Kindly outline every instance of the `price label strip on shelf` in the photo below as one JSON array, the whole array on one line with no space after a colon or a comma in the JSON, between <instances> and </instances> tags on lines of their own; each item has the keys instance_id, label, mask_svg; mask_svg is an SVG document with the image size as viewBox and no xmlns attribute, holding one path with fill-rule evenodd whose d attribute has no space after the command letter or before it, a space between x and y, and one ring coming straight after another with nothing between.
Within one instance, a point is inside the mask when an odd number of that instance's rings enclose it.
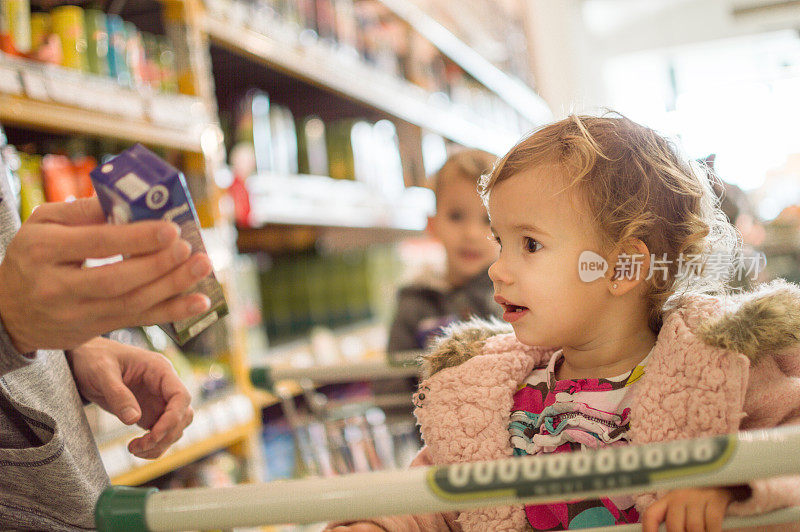
<instances>
[{"instance_id":1,"label":"price label strip on shelf","mask_svg":"<svg viewBox=\"0 0 800 532\"><path fill-rule=\"evenodd\" d=\"M46 82L47 91L51 99L57 102L68 105L72 105L80 107L82 102L82 95L84 91L84 83L82 83L80 77L70 72L66 72L59 69L49 69Z\"/></svg>"},{"instance_id":2,"label":"price label strip on shelf","mask_svg":"<svg viewBox=\"0 0 800 532\"><path fill-rule=\"evenodd\" d=\"M148 102L147 112L150 119L153 123L166 127L170 127L178 129L205 125L208 121L202 102L199 98L180 95L160 95L156 94L151 97Z\"/></svg>"},{"instance_id":3,"label":"price label strip on shelf","mask_svg":"<svg viewBox=\"0 0 800 532\"><path fill-rule=\"evenodd\" d=\"M419 514L506 505L532 504L691 487L739 485L754 479L800 474L800 427L794 426L715 437L635 446L611 447L593 451L508 458L503 460L413 468L403 471L383 471L326 478L296 480L221 488L196 488L158 492L154 490L114 487L105 491L97 504L96 519L98 530L147 530L158 531L240 527L290 523L305 524L324 521L355 520L386 515ZM753 517L726 519L725 528L800 521L800 506ZM639 529L641 525L626 525L611 528L616 531Z\"/></svg>"},{"instance_id":4,"label":"price label strip on shelf","mask_svg":"<svg viewBox=\"0 0 800 532\"><path fill-rule=\"evenodd\" d=\"M49 101L50 97L48 91L46 81L42 73L28 70L23 70L21 73L22 80L26 95L33 99L44 101Z\"/></svg>"},{"instance_id":5,"label":"price label strip on shelf","mask_svg":"<svg viewBox=\"0 0 800 532\"><path fill-rule=\"evenodd\" d=\"M22 84L18 70L12 67L8 67L0 64L0 92L6 94L19 95L23 94L24 90Z\"/></svg>"}]
</instances>

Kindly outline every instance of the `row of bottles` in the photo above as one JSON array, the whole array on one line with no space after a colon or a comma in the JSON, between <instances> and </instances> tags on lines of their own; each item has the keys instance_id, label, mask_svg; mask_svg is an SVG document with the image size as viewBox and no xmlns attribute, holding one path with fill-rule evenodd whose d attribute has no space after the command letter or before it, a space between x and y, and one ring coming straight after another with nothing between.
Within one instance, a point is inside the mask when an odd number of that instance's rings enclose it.
<instances>
[{"instance_id":1,"label":"row of bottles","mask_svg":"<svg viewBox=\"0 0 800 532\"><path fill-rule=\"evenodd\" d=\"M122 85L141 89L146 87L156 91L173 93L178 91L178 78L173 47L166 38L138 30L133 23L125 21L118 15L107 14L97 9L85 9L75 5L64 5L55 7L48 12L31 11L29 0L4 0L0 14L0 50L6 53L114 79Z\"/></svg>"},{"instance_id":2,"label":"row of bottles","mask_svg":"<svg viewBox=\"0 0 800 532\"><path fill-rule=\"evenodd\" d=\"M237 223L246 228L249 224L249 194L262 188L259 184L275 175L290 176L304 174L328 176L335 179L359 181L366 184L370 189L387 197L397 197L405 188L398 137L394 124L386 119L373 123L366 120L350 119L327 122L314 115L295 118L287 107L276 104L263 91L251 90L240 102L235 125L229 138L236 139L228 155L232 174L231 192L236 203Z\"/></svg>"},{"instance_id":3,"label":"row of bottles","mask_svg":"<svg viewBox=\"0 0 800 532\"><path fill-rule=\"evenodd\" d=\"M467 112L485 119L489 123L496 124L522 132L530 129L532 125L442 53L429 41L413 29L378 0L205 0L211 16L223 18L235 26L248 27L257 32L285 42L287 46L319 45L332 50L344 64L363 63L390 76L403 79L443 99L459 106Z\"/></svg>"}]
</instances>

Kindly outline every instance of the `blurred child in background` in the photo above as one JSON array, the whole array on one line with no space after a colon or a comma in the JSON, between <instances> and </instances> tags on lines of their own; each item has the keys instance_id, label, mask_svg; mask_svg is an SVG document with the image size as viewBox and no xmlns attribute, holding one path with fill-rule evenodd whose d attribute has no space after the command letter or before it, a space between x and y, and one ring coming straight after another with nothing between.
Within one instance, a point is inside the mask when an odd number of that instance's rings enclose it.
<instances>
[{"instance_id":1,"label":"blurred child in background","mask_svg":"<svg viewBox=\"0 0 800 532\"><path fill-rule=\"evenodd\" d=\"M436 214L429 219L428 232L443 245L447 257L444 271L429 268L419 273L411 283L400 289L394 321L391 327L388 348L389 352L424 349L429 339L449 324L476 316L486 318L500 315L500 306L493 301L493 288L487 272L489 265L496 259L499 248L492 238L487 213L477 190L481 175L491 172L496 157L477 148L458 152L450 157L432 179L431 187L436 195Z\"/></svg>"}]
</instances>

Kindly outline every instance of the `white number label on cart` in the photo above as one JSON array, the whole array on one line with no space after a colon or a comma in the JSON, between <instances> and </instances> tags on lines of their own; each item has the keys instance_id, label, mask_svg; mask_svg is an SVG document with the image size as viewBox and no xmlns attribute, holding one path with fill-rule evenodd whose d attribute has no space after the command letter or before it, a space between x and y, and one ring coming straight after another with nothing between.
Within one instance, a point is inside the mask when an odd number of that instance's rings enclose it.
<instances>
[{"instance_id":1,"label":"white number label on cart","mask_svg":"<svg viewBox=\"0 0 800 532\"><path fill-rule=\"evenodd\" d=\"M592 490L601 490L648 486L652 481L708 472L722 468L732 456L736 443L735 437L721 436L702 440L672 442L656 446L639 447L635 446L608 447L601 450L515 458L498 462L481 462L446 465L432 468L428 475L428 485L437 496L447 500L462 500L506 496L513 494L519 497L562 495Z\"/></svg>"}]
</instances>

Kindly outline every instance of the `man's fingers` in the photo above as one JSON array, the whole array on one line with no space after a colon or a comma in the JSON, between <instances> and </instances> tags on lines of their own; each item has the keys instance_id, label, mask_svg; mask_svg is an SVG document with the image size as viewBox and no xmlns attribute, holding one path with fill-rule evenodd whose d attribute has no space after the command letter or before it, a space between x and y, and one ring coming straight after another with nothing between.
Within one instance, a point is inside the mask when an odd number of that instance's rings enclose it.
<instances>
[{"instance_id":1,"label":"man's fingers","mask_svg":"<svg viewBox=\"0 0 800 532\"><path fill-rule=\"evenodd\" d=\"M129 442L128 449L131 453L140 458L149 459L154 459L159 457L163 451L158 449L155 444L150 432L149 432L142 436L134 439Z\"/></svg>"},{"instance_id":2,"label":"man's fingers","mask_svg":"<svg viewBox=\"0 0 800 532\"><path fill-rule=\"evenodd\" d=\"M146 286L137 289L117 298L108 301L112 315L123 316L134 316L138 314L140 323L160 323L190 317L207 309L210 302L207 296L200 294L191 294L196 297L182 296L178 298L174 297L185 292L194 286L211 272L211 264L207 256L203 254L197 254L176 269ZM176 314L181 316L176 318Z\"/></svg>"},{"instance_id":3,"label":"man's fingers","mask_svg":"<svg viewBox=\"0 0 800 532\"><path fill-rule=\"evenodd\" d=\"M148 435L151 439L149 451L159 455L182 436L184 430L191 422L193 418L193 411L190 405L191 398L187 390L175 374L165 375L162 381L163 396L167 403L163 413L153 426Z\"/></svg>"},{"instance_id":4,"label":"man's fingers","mask_svg":"<svg viewBox=\"0 0 800 532\"><path fill-rule=\"evenodd\" d=\"M173 410L177 412L185 414L190 408L191 400L191 396L185 385L180 379L171 364L168 364L160 375L153 374L151 378L149 373L147 383L155 393L160 394L166 405L165 410Z\"/></svg>"},{"instance_id":5,"label":"man's fingers","mask_svg":"<svg viewBox=\"0 0 800 532\"><path fill-rule=\"evenodd\" d=\"M188 391L175 372L171 365L165 361L163 364L152 364L143 377L143 381L154 400L163 405L163 410L150 428L149 432L137 441L131 442L130 451L143 458L155 458L159 456L182 436L184 428L193 420L193 411L191 407L191 397Z\"/></svg>"},{"instance_id":6,"label":"man's fingers","mask_svg":"<svg viewBox=\"0 0 800 532\"><path fill-rule=\"evenodd\" d=\"M86 258L103 258L117 255L134 256L151 254L167 247L179 236L178 226L170 222L148 220L129 224L120 225L102 224L104 225L66 227L55 224L47 226L45 234L49 241L50 254L54 262L67 263L83 262Z\"/></svg>"},{"instance_id":7,"label":"man's fingers","mask_svg":"<svg viewBox=\"0 0 800 532\"><path fill-rule=\"evenodd\" d=\"M106 366L96 377L97 386L104 397L108 410L119 418L124 423L129 425L138 421L141 416L141 410L137 401L130 389L126 386L122 380L121 373L111 366Z\"/></svg>"},{"instance_id":8,"label":"man's fingers","mask_svg":"<svg viewBox=\"0 0 800 532\"><path fill-rule=\"evenodd\" d=\"M191 420L191 414L187 414L190 408L182 398L176 398L169 402L163 413L150 430L154 444L158 443L178 431L182 432Z\"/></svg>"},{"instance_id":9,"label":"man's fingers","mask_svg":"<svg viewBox=\"0 0 800 532\"><path fill-rule=\"evenodd\" d=\"M131 441L129 445L129 450L134 454L143 458L154 458L158 456L170 445L178 439L169 442L165 441L171 429L175 428L179 424L180 416L175 411L165 411L160 417L149 431L144 435ZM178 428L182 433L183 427Z\"/></svg>"},{"instance_id":10,"label":"man's fingers","mask_svg":"<svg viewBox=\"0 0 800 532\"><path fill-rule=\"evenodd\" d=\"M99 201L97 197L79 199L72 202L68 202L46 203L36 208L30 217L32 223L55 223L63 225L88 225L105 223L106 219Z\"/></svg>"},{"instance_id":11,"label":"man's fingers","mask_svg":"<svg viewBox=\"0 0 800 532\"><path fill-rule=\"evenodd\" d=\"M73 270L70 274L71 283L81 295L87 298L116 298L136 289L147 285L167 274L188 259L191 253L191 247L186 241L178 239L165 249L153 254L133 257L114 263L92 268Z\"/></svg>"},{"instance_id":12,"label":"man's fingers","mask_svg":"<svg viewBox=\"0 0 800 532\"><path fill-rule=\"evenodd\" d=\"M173 410L166 410L149 432L140 438L132 441L129 445L129 450L133 453L143 458L156 458L162 454L167 448L180 439L186 426L190 423L193 415L191 408L182 411Z\"/></svg>"},{"instance_id":13,"label":"man's fingers","mask_svg":"<svg viewBox=\"0 0 800 532\"><path fill-rule=\"evenodd\" d=\"M206 295L195 293L174 297L137 314L124 313L119 310L120 298L97 305L98 312L114 312L102 321L99 330L114 330L129 327L173 322L191 317L209 308L210 300Z\"/></svg>"},{"instance_id":14,"label":"man's fingers","mask_svg":"<svg viewBox=\"0 0 800 532\"><path fill-rule=\"evenodd\" d=\"M126 425L131 425L137 422L141 416L141 411L138 406L134 397L127 388L123 386L106 395L112 412ZM116 397L111 396L116 392Z\"/></svg>"},{"instance_id":15,"label":"man's fingers","mask_svg":"<svg viewBox=\"0 0 800 532\"><path fill-rule=\"evenodd\" d=\"M142 443L143 450L129 447L129 450L138 457L148 459L155 459L162 455L170 446L181 438L183 434L183 429L176 428L159 441L154 444L148 443ZM149 434L142 438L145 439Z\"/></svg>"},{"instance_id":16,"label":"man's fingers","mask_svg":"<svg viewBox=\"0 0 800 532\"><path fill-rule=\"evenodd\" d=\"M104 318L97 321L102 330L112 330L135 326L171 322L191 317L208 309L210 304L209 297L199 293L185 293L211 272L211 262L205 254L197 254L164 276L147 285L133 290L121 296L113 298L96 299L88 302L87 307L89 314Z\"/></svg>"}]
</instances>

